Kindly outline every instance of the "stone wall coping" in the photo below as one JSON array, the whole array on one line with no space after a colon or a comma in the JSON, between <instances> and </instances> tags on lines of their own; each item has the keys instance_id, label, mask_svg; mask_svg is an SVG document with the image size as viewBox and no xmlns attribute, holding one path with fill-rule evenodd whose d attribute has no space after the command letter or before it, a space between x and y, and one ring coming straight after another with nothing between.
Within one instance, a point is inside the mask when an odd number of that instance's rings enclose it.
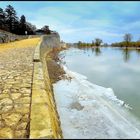
<instances>
[{"instance_id":1,"label":"stone wall coping","mask_svg":"<svg viewBox=\"0 0 140 140\"><path fill-rule=\"evenodd\" d=\"M59 42L59 36L51 35L45 35L41 37L41 41L38 44L35 50L34 55L33 61L34 63L33 82L32 87L32 98L31 105L30 124L30 133L29 138L49 138L54 139L58 138L62 138L62 133L58 116L56 106L54 99L53 93L52 89L47 68L46 57L48 49L50 52L50 47L56 42L51 42L53 41L57 41L58 44ZM54 37L56 39L51 39ZM49 43L49 48L48 45L48 41Z\"/></svg>"}]
</instances>

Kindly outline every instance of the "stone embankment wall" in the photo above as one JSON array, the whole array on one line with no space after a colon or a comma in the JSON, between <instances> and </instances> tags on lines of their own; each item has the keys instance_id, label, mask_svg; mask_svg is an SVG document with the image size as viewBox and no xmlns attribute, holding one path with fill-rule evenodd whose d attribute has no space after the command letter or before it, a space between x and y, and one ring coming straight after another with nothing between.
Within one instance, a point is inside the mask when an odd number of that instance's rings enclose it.
<instances>
[{"instance_id":1,"label":"stone embankment wall","mask_svg":"<svg viewBox=\"0 0 140 140\"><path fill-rule=\"evenodd\" d=\"M27 39L28 38L28 34L27 36L23 35L16 35L9 32L8 32L1 30L0 31L0 43L5 43L14 41L18 40Z\"/></svg>"},{"instance_id":2,"label":"stone embankment wall","mask_svg":"<svg viewBox=\"0 0 140 140\"><path fill-rule=\"evenodd\" d=\"M49 76L47 68L47 64L46 61L48 52L54 47L60 47L60 39L59 34L55 33L52 33L54 34L42 36L40 41L35 51L34 58L34 69L33 78L32 93L31 112L30 119L31 117L30 126L30 138L62 138L62 133L60 125L59 117L58 115L56 106L54 98L52 85L51 85Z\"/></svg>"}]
</instances>

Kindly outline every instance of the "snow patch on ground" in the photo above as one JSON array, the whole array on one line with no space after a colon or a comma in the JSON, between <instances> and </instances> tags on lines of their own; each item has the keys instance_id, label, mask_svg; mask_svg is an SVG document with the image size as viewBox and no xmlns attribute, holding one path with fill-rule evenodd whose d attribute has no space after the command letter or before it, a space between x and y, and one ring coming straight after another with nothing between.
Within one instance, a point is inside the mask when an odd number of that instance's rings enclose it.
<instances>
[{"instance_id":1,"label":"snow patch on ground","mask_svg":"<svg viewBox=\"0 0 140 140\"><path fill-rule=\"evenodd\" d=\"M81 138L140 138L140 126L139 122L134 119L127 111L123 106L130 108L130 106L125 104L124 102L118 99L117 98L111 88L106 88L93 84L88 81L86 76L80 74L69 70L63 64L63 67L66 73L66 75L72 77L72 79L70 80L61 80L54 84L53 85L55 98L58 111L60 118L62 130L64 138L68 138L72 139Z\"/></svg>"}]
</instances>

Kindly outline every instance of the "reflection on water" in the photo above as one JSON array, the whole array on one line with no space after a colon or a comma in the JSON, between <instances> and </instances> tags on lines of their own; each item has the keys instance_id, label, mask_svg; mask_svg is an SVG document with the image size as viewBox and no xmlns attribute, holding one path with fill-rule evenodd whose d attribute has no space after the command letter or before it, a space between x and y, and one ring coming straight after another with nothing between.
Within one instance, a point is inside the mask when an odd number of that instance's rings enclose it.
<instances>
[{"instance_id":1,"label":"reflection on water","mask_svg":"<svg viewBox=\"0 0 140 140\"><path fill-rule=\"evenodd\" d=\"M140 49L139 50L138 48L137 53L140 57Z\"/></svg>"},{"instance_id":2,"label":"reflection on water","mask_svg":"<svg viewBox=\"0 0 140 140\"><path fill-rule=\"evenodd\" d=\"M113 88L114 91L116 95L119 99L123 100L133 108L132 112L138 117L140 118L140 84L140 50L131 50L119 48L103 47L99 48L90 48L80 49L72 48L65 52L65 56L64 60L66 63L67 67L73 71L75 71L87 76L89 80L90 81L94 83L108 88L109 87Z\"/></svg>"},{"instance_id":3,"label":"reflection on water","mask_svg":"<svg viewBox=\"0 0 140 140\"><path fill-rule=\"evenodd\" d=\"M99 56L101 53L101 51L99 47L97 47L96 46L95 51L96 56Z\"/></svg>"},{"instance_id":4,"label":"reflection on water","mask_svg":"<svg viewBox=\"0 0 140 140\"><path fill-rule=\"evenodd\" d=\"M129 61L130 57L130 50L126 49L122 49L123 53L124 59L125 62Z\"/></svg>"}]
</instances>

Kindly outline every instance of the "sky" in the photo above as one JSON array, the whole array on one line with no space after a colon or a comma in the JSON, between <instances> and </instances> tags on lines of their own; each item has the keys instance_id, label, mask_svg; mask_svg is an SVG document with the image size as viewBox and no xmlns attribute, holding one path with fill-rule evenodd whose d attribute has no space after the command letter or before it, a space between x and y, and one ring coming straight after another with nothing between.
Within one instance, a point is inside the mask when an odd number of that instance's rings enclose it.
<instances>
[{"instance_id":1,"label":"sky","mask_svg":"<svg viewBox=\"0 0 140 140\"><path fill-rule=\"evenodd\" d=\"M131 1L123 1L125 2L119 1L114 2L108 1L52 1L54 2L48 1L12 1L14 2L6 1L1 1L0 4L1 8L5 9L8 4L12 5L15 9L17 11L17 15L20 16L23 14L26 16L26 20L37 26L37 28L42 28L45 24L49 26L51 30L57 31L60 35L61 40L68 42L76 42L80 41L87 42L92 42L96 38L100 38L106 43L110 43L115 42L122 41L125 33L132 33L134 42L140 38L140 16L139 12L140 8L140 2L136 1L135 2Z\"/></svg>"}]
</instances>

